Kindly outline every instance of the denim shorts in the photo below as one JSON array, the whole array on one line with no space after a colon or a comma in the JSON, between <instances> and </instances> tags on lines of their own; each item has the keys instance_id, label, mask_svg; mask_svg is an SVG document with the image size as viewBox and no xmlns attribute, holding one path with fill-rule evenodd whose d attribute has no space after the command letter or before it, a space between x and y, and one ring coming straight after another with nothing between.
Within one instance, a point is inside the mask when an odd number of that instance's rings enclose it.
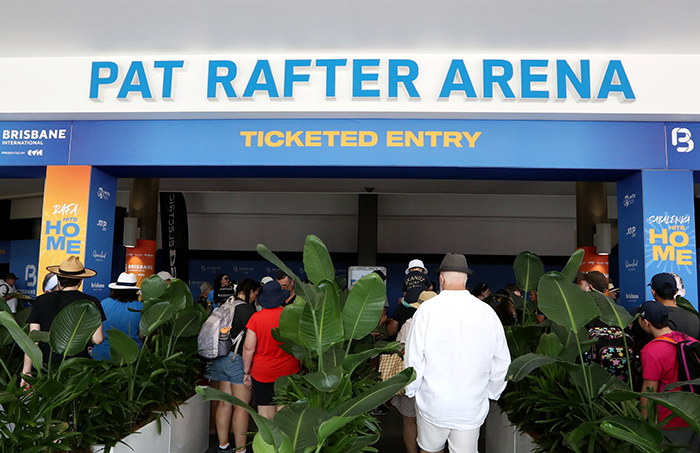
<instances>
[{"instance_id":1,"label":"denim shorts","mask_svg":"<svg viewBox=\"0 0 700 453\"><path fill-rule=\"evenodd\" d=\"M232 351L226 356L219 357L210 361L207 365L205 375L206 378L213 381L226 381L235 384L243 384L244 373L243 372L243 361L241 356Z\"/></svg>"}]
</instances>

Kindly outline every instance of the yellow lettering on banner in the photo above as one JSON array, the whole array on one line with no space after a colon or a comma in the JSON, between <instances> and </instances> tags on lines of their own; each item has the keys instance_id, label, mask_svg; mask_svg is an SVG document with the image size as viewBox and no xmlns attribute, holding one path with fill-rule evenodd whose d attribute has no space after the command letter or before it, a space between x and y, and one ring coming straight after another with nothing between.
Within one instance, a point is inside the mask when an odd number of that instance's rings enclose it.
<instances>
[{"instance_id":1,"label":"yellow lettering on banner","mask_svg":"<svg viewBox=\"0 0 700 453\"><path fill-rule=\"evenodd\" d=\"M430 146L432 147L436 147L437 145L437 137L442 136L442 132L440 131L426 131L425 134L430 137Z\"/></svg>"},{"instance_id":2,"label":"yellow lettering on banner","mask_svg":"<svg viewBox=\"0 0 700 453\"><path fill-rule=\"evenodd\" d=\"M403 131L387 131L387 147L403 147Z\"/></svg>"},{"instance_id":3,"label":"yellow lettering on banner","mask_svg":"<svg viewBox=\"0 0 700 453\"><path fill-rule=\"evenodd\" d=\"M341 147L353 147L357 146L357 131L341 131Z\"/></svg>"},{"instance_id":4,"label":"yellow lettering on banner","mask_svg":"<svg viewBox=\"0 0 700 453\"><path fill-rule=\"evenodd\" d=\"M415 143L416 146L423 147L424 145L424 131L419 131L417 136L411 131L406 131L405 136L405 146L407 147L411 146L411 142Z\"/></svg>"},{"instance_id":5,"label":"yellow lettering on banner","mask_svg":"<svg viewBox=\"0 0 700 453\"><path fill-rule=\"evenodd\" d=\"M672 233L671 233L669 237L670 242L673 246L678 247L682 247L686 246L689 242L689 236L685 233L680 231L676 231ZM680 242L676 239L680 237Z\"/></svg>"},{"instance_id":6,"label":"yellow lettering on banner","mask_svg":"<svg viewBox=\"0 0 700 453\"><path fill-rule=\"evenodd\" d=\"M263 145L264 135L265 135L263 131L259 131L258 134L258 147L262 147Z\"/></svg>"},{"instance_id":7,"label":"yellow lettering on banner","mask_svg":"<svg viewBox=\"0 0 700 453\"><path fill-rule=\"evenodd\" d=\"M278 131L271 131L266 134L265 135L265 144L270 147L279 147L283 145L284 143L284 136L285 136L282 132ZM273 137L277 137L281 140L274 141L273 143L272 138Z\"/></svg>"},{"instance_id":8,"label":"yellow lettering on banner","mask_svg":"<svg viewBox=\"0 0 700 453\"><path fill-rule=\"evenodd\" d=\"M661 234L657 234L654 229L650 229L649 231L650 237L649 236L650 244L654 244L656 241L656 239L661 239L662 244L667 244L668 242L668 234L666 229L662 229L662 230Z\"/></svg>"},{"instance_id":9,"label":"yellow lettering on banner","mask_svg":"<svg viewBox=\"0 0 700 453\"><path fill-rule=\"evenodd\" d=\"M256 135L256 131L241 131L240 134L241 136L245 137L245 147L250 147L252 143L252 137Z\"/></svg>"},{"instance_id":10,"label":"yellow lettering on banner","mask_svg":"<svg viewBox=\"0 0 700 453\"><path fill-rule=\"evenodd\" d=\"M360 131L359 141L360 147L368 147L375 146L378 141L378 136L376 132L372 131Z\"/></svg>"},{"instance_id":11,"label":"yellow lettering on banner","mask_svg":"<svg viewBox=\"0 0 700 453\"><path fill-rule=\"evenodd\" d=\"M307 131L305 137L305 146L310 147L320 147L321 145L321 131Z\"/></svg>"},{"instance_id":12,"label":"yellow lettering on banner","mask_svg":"<svg viewBox=\"0 0 700 453\"><path fill-rule=\"evenodd\" d=\"M445 131L443 141L443 147L450 147L451 144L453 144L457 147L462 147L461 141L462 139L462 134L459 132Z\"/></svg>"},{"instance_id":13,"label":"yellow lettering on banner","mask_svg":"<svg viewBox=\"0 0 700 453\"><path fill-rule=\"evenodd\" d=\"M328 145L329 147L333 147L335 142L335 137L339 136L340 135L340 131L325 131L324 130L323 135L328 137Z\"/></svg>"},{"instance_id":14,"label":"yellow lettering on banner","mask_svg":"<svg viewBox=\"0 0 700 453\"><path fill-rule=\"evenodd\" d=\"M290 147L293 141L297 146L302 147L304 146L300 139L299 138L303 131L298 131L293 134L292 135L291 131L286 131L286 141L285 145L286 147Z\"/></svg>"},{"instance_id":15,"label":"yellow lettering on banner","mask_svg":"<svg viewBox=\"0 0 700 453\"><path fill-rule=\"evenodd\" d=\"M475 147L476 140L480 137L481 133L482 132L475 132L473 136L467 132L463 132L464 137L466 138L469 143L469 145L470 149Z\"/></svg>"},{"instance_id":16,"label":"yellow lettering on banner","mask_svg":"<svg viewBox=\"0 0 700 453\"><path fill-rule=\"evenodd\" d=\"M662 247L657 245L652 247L653 253L653 260L657 261L658 260L666 261L670 260L671 261L675 260L675 248L672 246L666 246L664 250Z\"/></svg>"},{"instance_id":17,"label":"yellow lettering on banner","mask_svg":"<svg viewBox=\"0 0 700 453\"><path fill-rule=\"evenodd\" d=\"M676 254L677 262L678 265L692 265L692 257L691 253L692 251L688 249L684 250L678 250Z\"/></svg>"}]
</instances>

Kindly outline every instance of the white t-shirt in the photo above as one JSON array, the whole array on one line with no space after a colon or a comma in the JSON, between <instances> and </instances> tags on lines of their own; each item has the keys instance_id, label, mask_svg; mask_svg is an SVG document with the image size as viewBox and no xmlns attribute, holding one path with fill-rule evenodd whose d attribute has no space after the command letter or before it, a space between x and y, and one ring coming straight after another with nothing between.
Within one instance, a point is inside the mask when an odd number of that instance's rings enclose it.
<instances>
[{"instance_id":1,"label":"white t-shirt","mask_svg":"<svg viewBox=\"0 0 700 453\"><path fill-rule=\"evenodd\" d=\"M14 286L11 286L3 280L0 280L0 295L3 296L13 293L18 292ZM16 313L17 305L18 301L15 297L6 301L12 312L12 313Z\"/></svg>"},{"instance_id":2,"label":"white t-shirt","mask_svg":"<svg viewBox=\"0 0 700 453\"><path fill-rule=\"evenodd\" d=\"M417 408L423 418L435 426L447 429L466 430L478 428L486 418L489 408L488 399L497 400L506 386L505 377L511 361L503 327L494 310L487 304L473 296L467 291L455 291L443 290L439 295L421 304L413 318L406 345L405 366L415 368L417 379L406 387L406 396L415 397Z\"/></svg>"}]
</instances>

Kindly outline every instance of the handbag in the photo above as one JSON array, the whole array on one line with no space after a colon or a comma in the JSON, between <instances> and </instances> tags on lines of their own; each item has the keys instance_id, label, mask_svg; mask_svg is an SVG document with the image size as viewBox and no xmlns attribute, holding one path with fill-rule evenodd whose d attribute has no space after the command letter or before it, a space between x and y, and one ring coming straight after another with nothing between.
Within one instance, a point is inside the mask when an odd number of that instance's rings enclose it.
<instances>
[{"instance_id":1,"label":"handbag","mask_svg":"<svg viewBox=\"0 0 700 453\"><path fill-rule=\"evenodd\" d=\"M379 365L378 370L381 376L382 381L385 381L393 377L404 370L404 362L400 355L396 353L384 354L380 355ZM403 388L395 394L400 395L405 395L405 389Z\"/></svg>"}]
</instances>

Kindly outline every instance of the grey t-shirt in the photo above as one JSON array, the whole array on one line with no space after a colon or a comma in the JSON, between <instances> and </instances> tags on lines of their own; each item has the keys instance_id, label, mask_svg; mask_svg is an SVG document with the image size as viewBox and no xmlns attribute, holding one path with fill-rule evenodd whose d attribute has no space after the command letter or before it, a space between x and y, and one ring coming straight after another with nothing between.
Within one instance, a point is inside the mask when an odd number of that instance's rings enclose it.
<instances>
[{"instance_id":1,"label":"grey t-shirt","mask_svg":"<svg viewBox=\"0 0 700 453\"><path fill-rule=\"evenodd\" d=\"M700 319L694 314L682 308L670 306L672 307L667 307L669 314L669 325L674 331L678 331L686 334L696 339L700 340Z\"/></svg>"}]
</instances>

